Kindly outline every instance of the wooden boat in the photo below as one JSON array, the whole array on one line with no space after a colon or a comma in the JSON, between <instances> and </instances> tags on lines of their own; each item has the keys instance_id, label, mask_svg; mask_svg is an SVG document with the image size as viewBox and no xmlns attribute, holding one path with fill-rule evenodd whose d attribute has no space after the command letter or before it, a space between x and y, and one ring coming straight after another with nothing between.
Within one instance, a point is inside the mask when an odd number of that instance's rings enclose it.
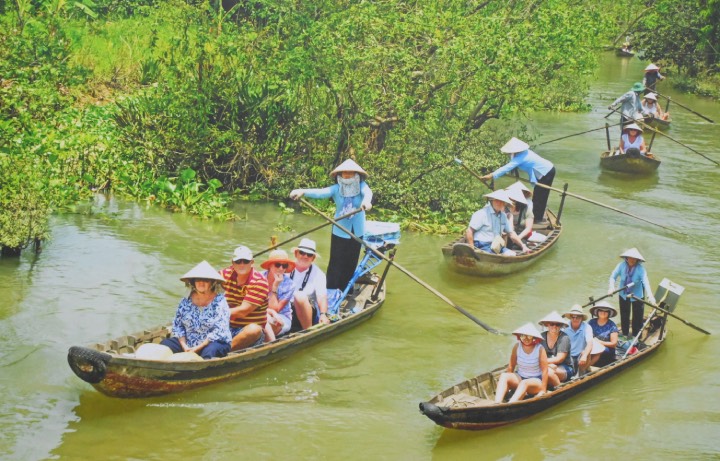
<instances>
[{"instance_id":1,"label":"wooden boat","mask_svg":"<svg viewBox=\"0 0 720 461\"><path fill-rule=\"evenodd\" d=\"M622 154L616 150L603 152L600 157L600 162L601 168L612 171L639 175L646 174L650 174L656 171L660 165L661 161L656 156L651 153L647 156L638 153L634 154L631 152L630 154L626 153Z\"/></svg>"},{"instance_id":2,"label":"wooden boat","mask_svg":"<svg viewBox=\"0 0 720 461\"><path fill-rule=\"evenodd\" d=\"M530 397L513 403L495 403L495 390L500 374L507 369L507 365L482 374L457 384L436 395L427 402L419 403L420 411L437 424L449 428L471 430L482 430L510 424L535 415L556 405L618 374L639 363L654 354L665 341L667 315L663 314L655 317L651 317L646 323L640 341L636 343L637 352L623 357L618 351L618 360L601 368L591 367L590 371L581 377L575 377L543 395ZM662 283L672 283L665 279ZM674 310L674 305L667 310Z\"/></svg>"},{"instance_id":3,"label":"wooden boat","mask_svg":"<svg viewBox=\"0 0 720 461\"><path fill-rule=\"evenodd\" d=\"M649 126L656 129L662 130L666 130L670 128L671 124L671 120L665 120L651 115L644 118L644 123Z\"/></svg>"},{"instance_id":4,"label":"wooden boat","mask_svg":"<svg viewBox=\"0 0 720 461\"><path fill-rule=\"evenodd\" d=\"M234 378L284 358L300 349L304 348L347 330L372 317L381 307L385 298L384 280L389 264L381 278L370 272L356 273L356 280L352 291L339 307L338 320L326 325L319 324L305 330L288 334L268 343L232 352L225 357L195 362L161 361L136 359L134 353L139 346L146 343L158 343L171 335L171 324L161 326L85 347L73 346L68 351L68 363L78 377L91 384L100 392L108 396L127 398L147 397L179 392Z\"/></svg>"},{"instance_id":5,"label":"wooden boat","mask_svg":"<svg viewBox=\"0 0 720 461\"><path fill-rule=\"evenodd\" d=\"M448 266L455 271L464 274L480 276L503 276L523 269L534 263L551 249L561 236L562 227L555 214L548 210L546 214L547 223L533 225L533 231L544 235L548 238L543 242L538 244L528 243L531 252L514 256L509 256L487 253L467 244L464 235L442 247L442 252Z\"/></svg>"},{"instance_id":6,"label":"wooden boat","mask_svg":"<svg viewBox=\"0 0 720 461\"><path fill-rule=\"evenodd\" d=\"M636 53L630 50L620 48L616 48L615 51L616 56L623 57L633 57Z\"/></svg>"}]
</instances>

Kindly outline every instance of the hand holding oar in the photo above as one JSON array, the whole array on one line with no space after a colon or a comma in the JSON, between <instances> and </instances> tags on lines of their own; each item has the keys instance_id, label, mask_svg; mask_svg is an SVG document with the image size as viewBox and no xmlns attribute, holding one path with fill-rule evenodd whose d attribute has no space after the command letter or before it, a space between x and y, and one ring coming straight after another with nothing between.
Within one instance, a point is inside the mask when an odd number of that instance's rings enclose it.
<instances>
[{"instance_id":1,"label":"hand holding oar","mask_svg":"<svg viewBox=\"0 0 720 461\"><path fill-rule=\"evenodd\" d=\"M268 252L283 245L315 231L327 226L331 224L330 222L326 222L322 224L303 232L292 237L278 244L273 244L272 246L253 255L255 257L259 256ZM339 220L341 220L352 216L362 211L362 209L358 209L337 218Z\"/></svg>"},{"instance_id":2,"label":"hand holding oar","mask_svg":"<svg viewBox=\"0 0 720 461\"><path fill-rule=\"evenodd\" d=\"M607 118L614 113L618 111L618 108L612 108L612 106L609 106L608 109L611 110L604 118Z\"/></svg>"},{"instance_id":3,"label":"hand holding oar","mask_svg":"<svg viewBox=\"0 0 720 461\"><path fill-rule=\"evenodd\" d=\"M628 295L634 300L640 301L645 304L658 310L679 320L688 326L709 336L711 333L687 321L682 318L658 305L653 304L642 299L638 298L631 294L632 295Z\"/></svg>"},{"instance_id":4,"label":"hand holding oar","mask_svg":"<svg viewBox=\"0 0 720 461\"><path fill-rule=\"evenodd\" d=\"M666 134L661 131L655 129L650 126L642 121L637 120L641 124L645 130L650 130L655 134L659 134L684 147L695 153L712 162L719 166L720 166L720 163L690 147L677 140Z\"/></svg>"},{"instance_id":5,"label":"hand holding oar","mask_svg":"<svg viewBox=\"0 0 720 461\"><path fill-rule=\"evenodd\" d=\"M715 123L714 121L707 117L681 104L675 100L670 98L670 97L663 95L657 92L654 93L664 98L683 108L696 115L711 123Z\"/></svg>"},{"instance_id":6,"label":"hand holding oar","mask_svg":"<svg viewBox=\"0 0 720 461\"><path fill-rule=\"evenodd\" d=\"M336 226L369 250L373 252L374 255L392 265L438 297L453 307L464 315L489 332L500 335L501 332L489 326L475 317L463 308L455 304L448 298L414 275L406 269L377 250L355 235L349 230L340 224L334 219L326 215L320 210L301 197L300 201L328 221Z\"/></svg>"},{"instance_id":7,"label":"hand holding oar","mask_svg":"<svg viewBox=\"0 0 720 461\"><path fill-rule=\"evenodd\" d=\"M636 284L633 282L629 283L629 284L619 288L612 292L600 297L596 299L592 297L589 297L590 302L583 305L582 307L584 308L594 304L599 301L613 296L613 295L626 289L632 287Z\"/></svg>"},{"instance_id":8,"label":"hand holding oar","mask_svg":"<svg viewBox=\"0 0 720 461\"><path fill-rule=\"evenodd\" d=\"M544 142L537 144L537 146L543 145L546 144L571 137L572 137L588 133L590 132L597 131L611 127L621 125L621 123L617 123L612 125L608 125L598 128L589 130L565 136Z\"/></svg>"},{"instance_id":9,"label":"hand holding oar","mask_svg":"<svg viewBox=\"0 0 720 461\"><path fill-rule=\"evenodd\" d=\"M492 191L494 191L494 188L492 183L489 184L484 178L474 171L467 166L463 161L458 158L454 158L454 162L461 166L478 179Z\"/></svg>"}]
</instances>

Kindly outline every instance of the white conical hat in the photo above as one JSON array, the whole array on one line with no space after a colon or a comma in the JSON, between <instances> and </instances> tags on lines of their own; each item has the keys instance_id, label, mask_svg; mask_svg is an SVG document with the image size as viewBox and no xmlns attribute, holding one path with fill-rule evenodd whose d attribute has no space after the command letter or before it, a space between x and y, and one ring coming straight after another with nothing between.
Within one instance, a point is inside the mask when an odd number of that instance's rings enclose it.
<instances>
[{"instance_id":1,"label":"white conical hat","mask_svg":"<svg viewBox=\"0 0 720 461\"><path fill-rule=\"evenodd\" d=\"M657 101L657 98L655 94L653 93L649 93L643 98L652 100Z\"/></svg>"},{"instance_id":2,"label":"white conical hat","mask_svg":"<svg viewBox=\"0 0 720 461\"><path fill-rule=\"evenodd\" d=\"M645 68L645 71L659 70L659 67L652 63Z\"/></svg>"},{"instance_id":3,"label":"white conical hat","mask_svg":"<svg viewBox=\"0 0 720 461\"><path fill-rule=\"evenodd\" d=\"M632 258L645 262L645 260L643 257L636 248L632 248L627 250L619 256L622 258L626 258L627 257Z\"/></svg>"},{"instance_id":4,"label":"white conical hat","mask_svg":"<svg viewBox=\"0 0 720 461\"><path fill-rule=\"evenodd\" d=\"M523 193L527 193L531 196L533 195L532 190L531 190L522 183L522 181L516 181L516 182L510 185L507 189L513 188L521 190Z\"/></svg>"},{"instance_id":5,"label":"white conical hat","mask_svg":"<svg viewBox=\"0 0 720 461\"><path fill-rule=\"evenodd\" d=\"M335 177L338 174L344 171L355 172L359 173L363 178L367 178L368 175L366 171L359 166L356 162L351 159L348 159L342 163L333 170L330 174L331 177Z\"/></svg>"},{"instance_id":6,"label":"white conical hat","mask_svg":"<svg viewBox=\"0 0 720 461\"><path fill-rule=\"evenodd\" d=\"M197 279L216 280L221 282L225 281L221 275L206 261L202 261L192 269L180 278L180 281L187 282L191 279Z\"/></svg>"},{"instance_id":7,"label":"white conical hat","mask_svg":"<svg viewBox=\"0 0 720 461\"><path fill-rule=\"evenodd\" d=\"M529 145L526 143L514 137L512 137L505 145L500 148L501 152L508 154L517 153L522 152L529 149Z\"/></svg>"},{"instance_id":8,"label":"white conical hat","mask_svg":"<svg viewBox=\"0 0 720 461\"><path fill-rule=\"evenodd\" d=\"M495 191L484 195L484 197L491 199L499 200L511 205L512 205L512 202L508 194L505 190L501 189L499 189Z\"/></svg>"},{"instance_id":9,"label":"white conical hat","mask_svg":"<svg viewBox=\"0 0 720 461\"><path fill-rule=\"evenodd\" d=\"M514 335L528 335L532 336L541 340L543 339L540 333L535 326L530 323L526 323L526 324L522 326L513 332Z\"/></svg>"},{"instance_id":10,"label":"white conical hat","mask_svg":"<svg viewBox=\"0 0 720 461\"><path fill-rule=\"evenodd\" d=\"M538 323L543 326L546 323L560 323L566 326L569 326L569 322L564 318L556 311L552 311L551 313L547 315L542 319Z\"/></svg>"},{"instance_id":11,"label":"white conical hat","mask_svg":"<svg viewBox=\"0 0 720 461\"><path fill-rule=\"evenodd\" d=\"M511 188L509 187L505 189L505 190L511 200L518 202L524 205L527 205L527 202L523 193L519 188Z\"/></svg>"},{"instance_id":12,"label":"white conical hat","mask_svg":"<svg viewBox=\"0 0 720 461\"><path fill-rule=\"evenodd\" d=\"M598 301L588 310L592 316L597 316L596 312L598 309L609 310L610 312L609 318L617 316L617 310L613 307L606 301Z\"/></svg>"},{"instance_id":13,"label":"white conical hat","mask_svg":"<svg viewBox=\"0 0 720 461\"><path fill-rule=\"evenodd\" d=\"M635 123L631 123L623 127L623 132L627 131L628 130L636 130L640 132L643 132L642 128L640 127Z\"/></svg>"}]
</instances>

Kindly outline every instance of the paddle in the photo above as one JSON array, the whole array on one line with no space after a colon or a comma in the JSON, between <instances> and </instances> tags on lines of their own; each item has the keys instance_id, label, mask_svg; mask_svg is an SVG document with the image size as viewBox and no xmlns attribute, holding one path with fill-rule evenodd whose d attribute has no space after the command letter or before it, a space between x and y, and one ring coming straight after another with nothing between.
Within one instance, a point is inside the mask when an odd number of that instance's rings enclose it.
<instances>
[{"instance_id":1,"label":"paddle","mask_svg":"<svg viewBox=\"0 0 720 461\"><path fill-rule=\"evenodd\" d=\"M612 112L610 112L605 116L603 117L606 118L607 118L614 113L618 111L619 108L615 108L610 111Z\"/></svg>"},{"instance_id":2,"label":"paddle","mask_svg":"<svg viewBox=\"0 0 720 461\"><path fill-rule=\"evenodd\" d=\"M592 297L589 297L590 302L581 306L584 308L594 304L599 301L607 298L612 296L617 293L631 287L636 283L632 282L627 285L617 289L616 290L612 292L602 296L596 299L591 296Z\"/></svg>"},{"instance_id":3,"label":"paddle","mask_svg":"<svg viewBox=\"0 0 720 461\"><path fill-rule=\"evenodd\" d=\"M698 116L711 123L715 123L714 121L707 117L681 104L675 100L673 98L673 103L681 107ZM656 94L668 100L668 101L672 99L667 96L661 94L657 92L654 93Z\"/></svg>"},{"instance_id":4,"label":"paddle","mask_svg":"<svg viewBox=\"0 0 720 461\"><path fill-rule=\"evenodd\" d=\"M638 298L631 294L629 295L632 299L640 301L647 305L656 309L679 320L688 326L707 335L711 335L711 333L687 321L673 313L659 306L646 301L642 299Z\"/></svg>"},{"instance_id":5,"label":"paddle","mask_svg":"<svg viewBox=\"0 0 720 461\"><path fill-rule=\"evenodd\" d=\"M650 126L642 121L637 120L644 128L651 131L655 134L660 134L695 153L712 162L719 166L720 166L720 163L712 159L692 148L688 146L666 134L661 131L655 129Z\"/></svg>"},{"instance_id":6,"label":"paddle","mask_svg":"<svg viewBox=\"0 0 720 461\"><path fill-rule=\"evenodd\" d=\"M445 302L457 310L490 333L502 335L503 333L491 327L480 320L463 308L452 302L451 300L403 267L385 255L366 243L365 241L355 235L335 220L326 215L320 210L303 198L300 201L328 221L333 224L346 233L357 242L364 246L379 258L383 259L390 265L395 267L416 282Z\"/></svg>"},{"instance_id":7,"label":"paddle","mask_svg":"<svg viewBox=\"0 0 720 461\"><path fill-rule=\"evenodd\" d=\"M597 131L611 127L621 125L621 123L617 123L612 125L608 125L598 128L589 130L578 133L565 136L544 142L537 144L537 146L543 145L546 144L571 137L572 137L584 134L591 132Z\"/></svg>"},{"instance_id":8,"label":"paddle","mask_svg":"<svg viewBox=\"0 0 720 461\"><path fill-rule=\"evenodd\" d=\"M494 184L488 184L485 179L484 179L477 173L471 169L466 165L458 158L454 158L455 163L459 164L460 165L470 173L478 179L492 191L494 191Z\"/></svg>"},{"instance_id":9,"label":"paddle","mask_svg":"<svg viewBox=\"0 0 720 461\"><path fill-rule=\"evenodd\" d=\"M273 244L272 246L253 255L255 257L259 256L268 252L283 245L299 238L322 228L332 224L328 222L324 223L294 236L278 244ZM363 209L358 209L337 218L339 220L347 218L359 213Z\"/></svg>"}]
</instances>

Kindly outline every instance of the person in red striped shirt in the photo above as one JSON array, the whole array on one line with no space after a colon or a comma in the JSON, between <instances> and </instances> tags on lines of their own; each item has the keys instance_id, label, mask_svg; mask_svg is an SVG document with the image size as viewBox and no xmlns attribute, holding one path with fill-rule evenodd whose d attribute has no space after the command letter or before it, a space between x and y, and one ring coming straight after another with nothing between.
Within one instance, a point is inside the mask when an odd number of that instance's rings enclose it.
<instances>
[{"instance_id":1,"label":"person in red striped shirt","mask_svg":"<svg viewBox=\"0 0 720 461\"><path fill-rule=\"evenodd\" d=\"M267 312L269 289L267 279L253 267L254 259L251 250L245 246L239 246L234 251L231 265L219 272L224 280L223 287L230 310L230 328L232 336L231 351L262 344L264 339L263 328L267 320Z\"/></svg>"}]
</instances>

